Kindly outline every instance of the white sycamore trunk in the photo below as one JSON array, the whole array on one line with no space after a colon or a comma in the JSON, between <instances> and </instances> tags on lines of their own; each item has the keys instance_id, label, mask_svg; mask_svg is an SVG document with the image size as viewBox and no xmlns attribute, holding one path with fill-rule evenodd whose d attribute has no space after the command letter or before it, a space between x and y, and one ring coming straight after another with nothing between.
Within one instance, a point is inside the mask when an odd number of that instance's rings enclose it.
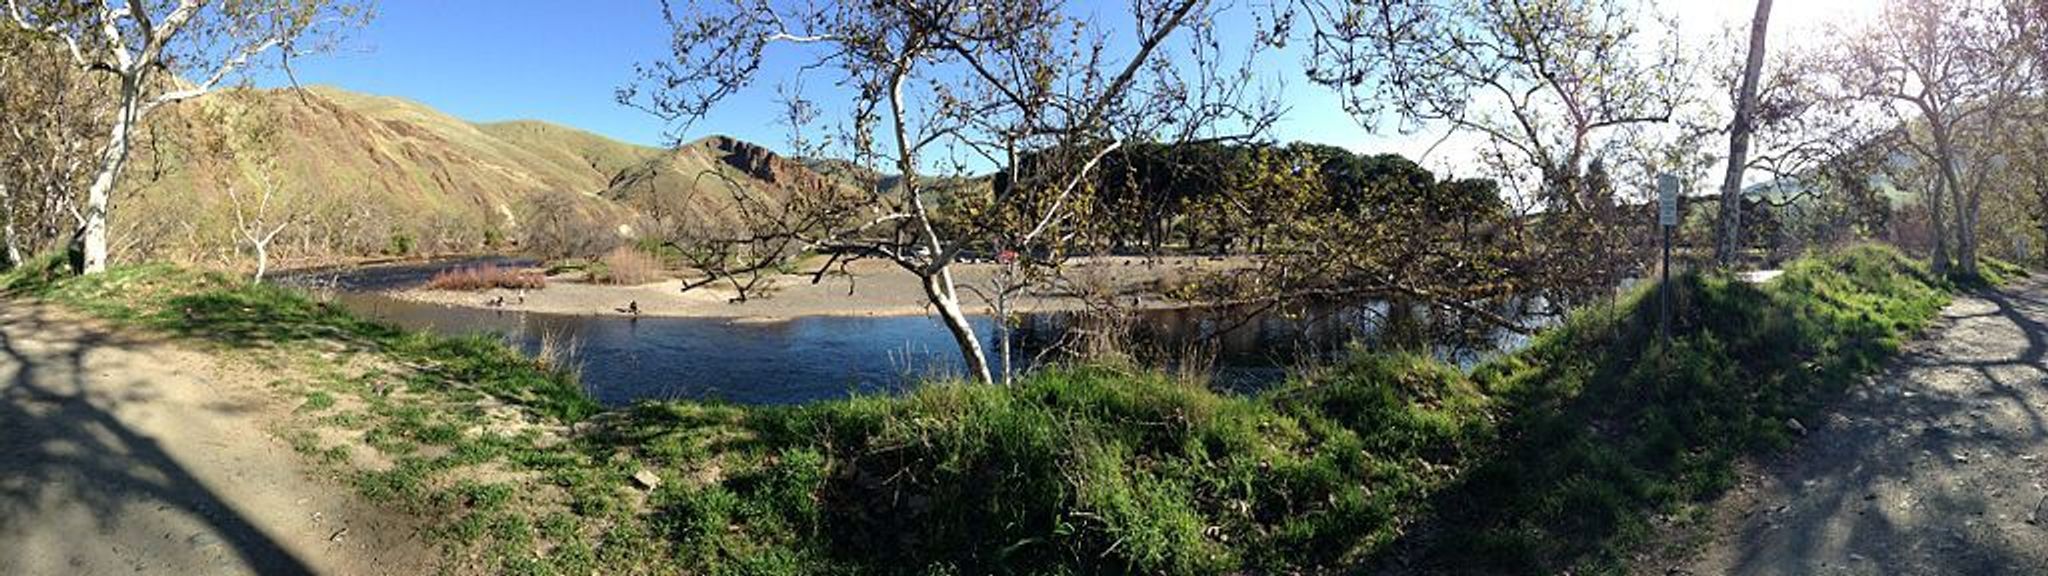
<instances>
[{"instance_id":1,"label":"white sycamore trunk","mask_svg":"<svg viewBox=\"0 0 2048 576\"><path fill-rule=\"evenodd\" d=\"M77 238L81 254L79 273L94 274L104 271L108 262L107 223L111 195L127 159L130 146L130 134L136 122L141 103L140 84L131 78L124 78L122 88L122 108L115 117L110 138L88 192L85 208L82 214L83 222Z\"/></svg>"},{"instance_id":2,"label":"white sycamore trunk","mask_svg":"<svg viewBox=\"0 0 2048 576\"><path fill-rule=\"evenodd\" d=\"M950 270L941 267L938 273L925 276L923 283L928 297L938 310L942 319L960 347L969 376L982 383L992 383L991 372L987 362L987 356L970 322L960 306L956 288Z\"/></svg>"},{"instance_id":3,"label":"white sycamore trunk","mask_svg":"<svg viewBox=\"0 0 2048 576\"><path fill-rule=\"evenodd\" d=\"M14 211L11 193L5 182L0 182L0 243L4 243L4 261L0 261L0 269L5 269L20 265L23 261L23 256L19 246L19 238L14 223Z\"/></svg>"}]
</instances>

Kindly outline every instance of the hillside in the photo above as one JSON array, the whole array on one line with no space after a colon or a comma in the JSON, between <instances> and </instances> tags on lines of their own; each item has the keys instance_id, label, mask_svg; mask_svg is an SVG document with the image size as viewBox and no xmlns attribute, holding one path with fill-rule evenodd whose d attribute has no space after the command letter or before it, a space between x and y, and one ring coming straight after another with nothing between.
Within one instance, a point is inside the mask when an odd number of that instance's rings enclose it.
<instances>
[{"instance_id":1,"label":"hillside","mask_svg":"<svg viewBox=\"0 0 2048 576\"><path fill-rule=\"evenodd\" d=\"M602 196L633 208L657 220L691 226L727 227L739 221L735 209L735 184L743 188L739 191L768 207L781 207L792 195L813 195L829 193L852 193L860 188L852 181L819 173L805 162L781 156L765 147L724 136L709 136L665 152L654 160L621 171Z\"/></svg>"},{"instance_id":2,"label":"hillside","mask_svg":"<svg viewBox=\"0 0 2048 576\"><path fill-rule=\"evenodd\" d=\"M717 136L672 151L629 144L580 130L537 121L471 123L409 100L317 87L304 90L234 90L179 105L154 116L134 156L113 216L118 249L127 257L162 257L204 263L235 261L235 218L228 190L232 186L252 208L266 181L275 183L271 219L296 218L275 245L285 258L514 250L537 217L573 217L576 227L598 235L636 235L644 227L648 207L670 205L708 213L721 212L730 195L690 193L696 174L714 168L745 188L778 198L827 185L826 179L759 146ZM238 153L224 143L243 141L272 127L275 135Z\"/></svg>"}]
</instances>

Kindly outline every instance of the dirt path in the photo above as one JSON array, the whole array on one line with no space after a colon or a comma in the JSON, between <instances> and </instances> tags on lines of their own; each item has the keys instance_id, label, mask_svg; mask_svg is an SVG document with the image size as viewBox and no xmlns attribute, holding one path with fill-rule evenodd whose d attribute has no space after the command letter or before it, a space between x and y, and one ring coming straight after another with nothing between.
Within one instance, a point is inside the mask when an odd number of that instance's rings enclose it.
<instances>
[{"instance_id":1,"label":"dirt path","mask_svg":"<svg viewBox=\"0 0 2048 576\"><path fill-rule=\"evenodd\" d=\"M1793 450L1745 474L1741 485L1712 508L1711 529L1688 562L1643 567L1650 573L1729 574L2048 574L2048 420L2048 284L2033 282L1998 292L1959 296L1927 335L1906 349L1900 361L1820 421L1800 424L1811 432Z\"/></svg>"},{"instance_id":2,"label":"dirt path","mask_svg":"<svg viewBox=\"0 0 2048 576\"><path fill-rule=\"evenodd\" d=\"M314 477L287 443L268 432L293 406L263 388L273 376L227 366L214 358L92 322L45 305L0 299L0 475L0 574L415 574L427 571L434 559L409 518L363 503L340 481Z\"/></svg>"}]
</instances>

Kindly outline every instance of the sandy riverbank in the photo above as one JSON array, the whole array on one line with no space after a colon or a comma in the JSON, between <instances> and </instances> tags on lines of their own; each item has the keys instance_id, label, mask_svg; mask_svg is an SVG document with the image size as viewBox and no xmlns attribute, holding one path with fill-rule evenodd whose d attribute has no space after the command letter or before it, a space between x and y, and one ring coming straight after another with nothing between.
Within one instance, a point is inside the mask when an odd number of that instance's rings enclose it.
<instances>
[{"instance_id":1,"label":"sandy riverbank","mask_svg":"<svg viewBox=\"0 0 2048 576\"><path fill-rule=\"evenodd\" d=\"M829 275L815 284L808 274L777 276L773 293L741 303L730 302L737 293L724 286L705 286L683 293L684 280L676 279L636 286L597 285L580 281L579 274L551 278L547 288L519 294L508 290L469 292L411 289L392 292L397 298L428 303L484 308L501 296L506 297L503 309L569 315L618 315L631 303L637 303L643 316L726 318L769 321L805 316L892 316L923 315L931 311L917 278L888 262L868 260L849 265L847 275ZM1183 304L1160 295L1157 289L1202 270L1217 270L1233 263L1199 258L1159 259L1104 257L1070 262L1066 276L1098 288L1112 290L1125 302L1144 308L1168 308ZM987 313L988 305L967 286L989 287L998 267L992 264L955 264L953 272L963 295L963 306L973 314ZM1028 293L1015 300L1020 312L1056 312L1088 309L1088 303L1069 288Z\"/></svg>"}]
</instances>

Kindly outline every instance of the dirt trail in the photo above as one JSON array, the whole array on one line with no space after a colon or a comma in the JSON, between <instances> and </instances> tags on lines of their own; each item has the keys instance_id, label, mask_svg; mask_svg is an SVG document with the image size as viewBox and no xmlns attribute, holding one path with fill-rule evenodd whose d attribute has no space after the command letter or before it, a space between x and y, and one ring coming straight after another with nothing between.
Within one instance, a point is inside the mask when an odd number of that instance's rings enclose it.
<instances>
[{"instance_id":1,"label":"dirt trail","mask_svg":"<svg viewBox=\"0 0 2048 576\"><path fill-rule=\"evenodd\" d=\"M2000 291L1959 296L1926 335L1911 345L1889 371L1861 388L1819 421L1799 424L1810 432L1794 449L1744 474L1742 484L1713 506L1711 527L1688 561L1641 567L1648 573L1721 574L2048 574L2048 421L2048 283L2031 282Z\"/></svg>"},{"instance_id":2,"label":"dirt trail","mask_svg":"<svg viewBox=\"0 0 2048 576\"><path fill-rule=\"evenodd\" d=\"M339 481L312 477L297 453L268 430L292 409L291 402L263 388L275 376L225 365L222 361L144 336L109 328L47 305L0 299L0 475L0 574L418 574L433 564L432 548L422 541L413 520L363 502Z\"/></svg>"}]
</instances>

